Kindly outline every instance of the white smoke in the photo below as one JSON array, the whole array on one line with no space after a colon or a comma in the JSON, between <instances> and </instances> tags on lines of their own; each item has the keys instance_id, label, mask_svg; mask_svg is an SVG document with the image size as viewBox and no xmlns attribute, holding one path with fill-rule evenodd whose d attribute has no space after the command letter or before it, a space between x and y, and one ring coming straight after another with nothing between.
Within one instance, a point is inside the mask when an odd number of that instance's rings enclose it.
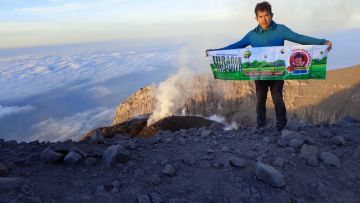
<instances>
[{"instance_id":1,"label":"white smoke","mask_svg":"<svg viewBox=\"0 0 360 203\"><path fill-rule=\"evenodd\" d=\"M237 122L233 121L232 120L231 124L227 123L225 118L222 116L221 116L214 114L207 118L207 119L217 122L221 123L225 125L224 130L227 131L234 130L238 130L239 128L239 126Z\"/></svg>"},{"instance_id":2,"label":"white smoke","mask_svg":"<svg viewBox=\"0 0 360 203\"><path fill-rule=\"evenodd\" d=\"M148 121L147 125L150 125L161 119L172 115L176 112L178 108L184 104L187 98L191 95L192 89L187 84L189 83L183 82L190 80L194 74L192 71L185 67L184 68L180 68L176 74L171 76L166 80L160 83L156 93L156 97L157 103L155 109L153 113L150 117Z\"/></svg>"},{"instance_id":3,"label":"white smoke","mask_svg":"<svg viewBox=\"0 0 360 203\"><path fill-rule=\"evenodd\" d=\"M182 108L181 115L186 116L186 110L187 109L183 108L185 103L195 92L191 82L193 77L197 74L201 73L210 72L210 69L207 63L205 55L206 45L206 41L198 39L193 41L192 41L183 47L179 52L178 62L180 67L176 74L171 76L164 81L160 83L157 89L155 97L157 101L155 109L153 113L150 117L147 124L148 126L163 118L173 115L179 111Z\"/></svg>"},{"instance_id":4,"label":"white smoke","mask_svg":"<svg viewBox=\"0 0 360 203\"><path fill-rule=\"evenodd\" d=\"M239 128L239 126L237 122L233 121L232 121L230 125L226 123L225 122L225 126L224 130L227 131L234 130L238 130Z\"/></svg>"},{"instance_id":5,"label":"white smoke","mask_svg":"<svg viewBox=\"0 0 360 203\"><path fill-rule=\"evenodd\" d=\"M211 120L216 122L223 123L225 122L225 118L221 116L217 115L213 114L215 115L212 115L208 118L207 119Z\"/></svg>"}]
</instances>

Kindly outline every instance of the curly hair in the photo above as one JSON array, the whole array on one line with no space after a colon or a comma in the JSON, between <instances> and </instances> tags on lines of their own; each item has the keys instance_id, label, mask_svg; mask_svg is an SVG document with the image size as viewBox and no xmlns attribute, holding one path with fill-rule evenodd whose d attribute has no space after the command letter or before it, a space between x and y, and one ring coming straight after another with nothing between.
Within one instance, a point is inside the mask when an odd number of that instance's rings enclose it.
<instances>
[{"instance_id":1,"label":"curly hair","mask_svg":"<svg viewBox=\"0 0 360 203\"><path fill-rule=\"evenodd\" d=\"M270 3L266 2L268 1L264 1L262 2L257 4L254 11L255 11L256 17L258 13L258 11L267 11L271 16L273 15L272 10Z\"/></svg>"}]
</instances>

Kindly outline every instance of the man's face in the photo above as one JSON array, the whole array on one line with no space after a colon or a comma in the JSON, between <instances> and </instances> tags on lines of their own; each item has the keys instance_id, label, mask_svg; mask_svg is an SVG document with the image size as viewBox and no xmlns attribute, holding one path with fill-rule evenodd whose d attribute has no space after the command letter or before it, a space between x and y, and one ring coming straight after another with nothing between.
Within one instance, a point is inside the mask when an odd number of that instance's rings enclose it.
<instances>
[{"instance_id":1,"label":"man's face","mask_svg":"<svg viewBox=\"0 0 360 203\"><path fill-rule=\"evenodd\" d=\"M296 67L300 67L302 65L303 61L304 60L300 57L296 57L298 58L295 58L295 65Z\"/></svg>"},{"instance_id":2,"label":"man's face","mask_svg":"<svg viewBox=\"0 0 360 203\"><path fill-rule=\"evenodd\" d=\"M256 19L259 24L260 25L262 29L266 30L269 26L271 22L272 18L271 14L267 11L258 11L257 14Z\"/></svg>"}]
</instances>

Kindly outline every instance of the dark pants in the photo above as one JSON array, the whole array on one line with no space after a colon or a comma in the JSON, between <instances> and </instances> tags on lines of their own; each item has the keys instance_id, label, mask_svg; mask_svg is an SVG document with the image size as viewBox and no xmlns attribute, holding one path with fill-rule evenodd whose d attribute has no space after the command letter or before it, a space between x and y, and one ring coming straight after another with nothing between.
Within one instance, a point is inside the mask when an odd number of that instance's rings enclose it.
<instances>
[{"instance_id":1,"label":"dark pants","mask_svg":"<svg viewBox=\"0 0 360 203\"><path fill-rule=\"evenodd\" d=\"M287 122L286 113L286 109L285 104L283 98L283 91L284 81L282 80L256 80L255 82L256 90L257 104L256 102L257 122L257 126L261 127L266 125L266 103L267 95L269 87L270 87L271 95L274 103L276 115L276 119L277 123L276 124L278 129L281 129L285 127Z\"/></svg>"}]
</instances>

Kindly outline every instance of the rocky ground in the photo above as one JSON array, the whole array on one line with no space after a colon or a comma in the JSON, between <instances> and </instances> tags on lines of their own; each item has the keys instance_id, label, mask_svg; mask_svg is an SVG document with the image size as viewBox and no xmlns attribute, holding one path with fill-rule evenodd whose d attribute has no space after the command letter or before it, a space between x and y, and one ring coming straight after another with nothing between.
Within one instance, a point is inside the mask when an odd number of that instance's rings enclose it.
<instances>
[{"instance_id":1,"label":"rocky ground","mask_svg":"<svg viewBox=\"0 0 360 203\"><path fill-rule=\"evenodd\" d=\"M274 134L271 127L262 130L244 129L224 131L222 125L215 123L209 127L184 129L175 132L162 131L151 137L131 137L120 133L111 138L104 138L99 132L81 142L66 141L57 143L21 142L0 140L0 202L133 202L148 203L167 202L171 203L184 202L297 202L360 202L360 121L347 117L334 125L325 124L314 126L298 121L291 121L286 129L280 134Z\"/></svg>"}]
</instances>

